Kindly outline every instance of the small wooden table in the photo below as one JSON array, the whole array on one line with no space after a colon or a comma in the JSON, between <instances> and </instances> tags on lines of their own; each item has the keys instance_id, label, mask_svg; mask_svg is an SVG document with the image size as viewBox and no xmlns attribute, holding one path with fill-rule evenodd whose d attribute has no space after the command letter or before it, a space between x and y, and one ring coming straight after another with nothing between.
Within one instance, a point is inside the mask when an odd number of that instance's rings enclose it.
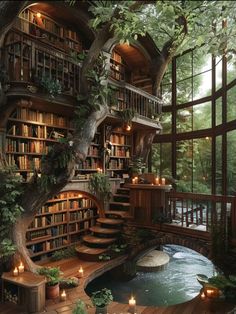
<instances>
[{"instance_id":1,"label":"small wooden table","mask_svg":"<svg viewBox=\"0 0 236 314\"><path fill-rule=\"evenodd\" d=\"M13 276L12 272L3 273L1 279L2 277L2 291L4 297L4 290L6 283L9 283L17 286L18 294L18 304L24 306L29 313L39 312L43 310L45 306L45 281L46 283L45 277L35 274L31 272L26 271L21 273L17 276Z\"/></svg>"}]
</instances>

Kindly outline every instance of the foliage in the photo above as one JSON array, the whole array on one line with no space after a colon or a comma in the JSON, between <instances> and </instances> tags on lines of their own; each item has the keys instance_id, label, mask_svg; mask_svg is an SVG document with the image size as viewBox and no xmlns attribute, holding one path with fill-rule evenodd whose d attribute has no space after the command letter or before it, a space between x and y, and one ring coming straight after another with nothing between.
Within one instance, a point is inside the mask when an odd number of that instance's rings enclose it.
<instances>
[{"instance_id":1,"label":"foliage","mask_svg":"<svg viewBox=\"0 0 236 314\"><path fill-rule=\"evenodd\" d=\"M22 213L24 209L20 205L20 198L23 192L21 182L21 177L15 174L14 171L15 169L11 167L0 168L0 219L1 223L0 230L0 243L1 241L0 258L6 259L12 255L13 255L15 251L15 247L9 238L10 234L10 230Z\"/></svg>"},{"instance_id":2,"label":"foliage","mask_svg":"<svg viewBox=\"0 0 236 314\"><path fill-rule=\"evenodd\" d=\"M41 267L43 268L39 268L37 271L39 275L44 275L47 279L47 285L50 286L54 286L58 284L60 282L62 273L58 267Z\"/></svg>"},{"instance_id":3,"label":"foliage","mask_svg":"<svg viewBox=\"0 0 236 314\"><path fill-rule=\"evenodd\" d=\"M118 112L119 116L124 123L126 123L130 124L135 115L135 111L132 109L128 108L126 109Z\"/></svg>"},{"instance_id":4,"label":"foliage","mask_svg":"<svg viewBox=\"0 0 236 314\"><path fill-rule=\"evenodd\" d=\"M92 193L96 196L102 201L107 201L110 199L111 195L111 186L109 180L109 179L105 174L101 173L95 173L91 175L89 179L89 189L91 193Z\"/></svg>"},{"instance_id":5,"label":"foliage","mask_svg":"<svg viewBox=\"0 0 236 314\"><path fill-rule=\"evenodd\" d=\"M58 95L61 94L62 90L62 87L59 81L46 76L43 76L39 81L40 86L48 93L49 93L50 97L53 98Z\"/></svg>"},{"instance_id":6,"label":"foliage","mask_svg":"<svg viewBox=\"0 0 236 314\"><path fill-rule=\"evenodd\" d=\"M111 259L111 256L108 254L104 254L106 253L99 255L99 260L102 261L107 261Z\"/></svg>"},{"instance_id":7,"label":"foliage","mask_svg":"<svg viewBox=\"0 0 236 314\"><path fill-rule=\"evenodd\" d=\"M107 103L108 99L113 93L113 89L107 84L108 72L106 66L106 62L107 58L104 55L100 54L96 61L94 67L87 72L86 75L88 82L89 88L89 92L85 95L81 95L81 94L77 96L78 104L75 111L76 114L75 123L78 129L83 129L83 126L89 115L93 112L99 110L101 105L105 105Z\"/></svg>"},{"instance_id":8,"label":"foliage","mask_svg":"<svg viewBox=\"0 0 236 314\"><path fill-rule=\"evenodd\" d=\"M132 173L135 174L141 174L145 168L146 164L146 163L143 162L143 158L139 157L137 157L133 159L130 164L131 170Z\"/></svg>"},{"instance_id":9,"label":"foliage","mask_svg":"<svg viewBox=\"0 0 236 314\"><path fill-rule=\"evenodd\" d=\"M113 298L111 290L107 289L108 288L103 288L102 290L96 291L92 293L91 300L94 306L100 307L104 307L108 305L109 303L113 301Z\"/></svg>"},{"instance_id":10,"label":"foliage","mask_svg":"<svg viewBox=\"0 0 236 314\"><path fill-rule=\"evenodd\" d=\"M236 296L236 276L232 276L232 275L227 278L225 276L221 275L217 275L210 278L209 277L208 283L214 287L218 288L218 289L222 290L223 294L225 295L226 299L234 300L235 302Z\"/></svg>"},{"instance_id":11,"label":"foliage","mask_svg":"<svg viewBox=\"0 0 236 314\"><path fill-rule=\"evenodd\" d=\"M77 301L74 308L73 309L72 314L87 314L86 306L84 302L81 299L77 300Z\"/></svg>"},{"instance_id":12,"label":"foliage","mask_svg":"<svg viewBox=\"0 0 236 314\"><path fill-rule=\"evenodd\" d=\"M79 285L79 281L78 278L74 277L74 278L72 277L70 278L64 278L60 280L60 288L64 288L62 289L77 287Z\"/></svg>"},{"instance_id":13,"label":"foliage","mask_svg":"<svg viewBox=\"0 0 236 314\"><path fill-rule=\"evenodd\" d=\"M75 249L75 246L71 246L69 247L64 249L58 250L54 252L53 253L51 257L52 262L53 261L57 261L62 259L66 259L77 255L77 253Z\"/></svg>"}]
</instances>

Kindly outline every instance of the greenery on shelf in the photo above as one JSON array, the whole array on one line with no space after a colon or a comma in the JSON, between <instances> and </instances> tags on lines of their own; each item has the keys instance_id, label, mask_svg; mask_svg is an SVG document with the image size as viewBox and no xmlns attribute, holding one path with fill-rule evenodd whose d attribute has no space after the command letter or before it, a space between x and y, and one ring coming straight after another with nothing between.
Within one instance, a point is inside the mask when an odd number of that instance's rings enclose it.
<instances>
[{"instance_id":1,"label":"greenery on shelf","mask_svg":"<svg viewBox=\"0 0 236 314\"><path fill-rule=\"evenodd\" d=\"M51 98L55 98L58 95L62 93L62 87L59 81L51 78L47 76L42 76L39 81L39 85L43 88L43 90L49 94Z\"/></svg>"},{"instance_id":2,"label":"greenery on shelf","mask_svg":"<svg viewBox=\"0 0 236 314\"><path fill-rule=\"evenodd\" d=\"M126 109L122 110L124 111L119 111L118 114L124 124L128 124L131 125L132 121L133 117L134 119L135 114L135 110L131 109L132 108L128 108Z\"/></svg>"},{"instance_id":3,"label":"greenery on shelf","mask_svg":"<svg viewBox=\"0 0 236 314\"><path fill-rule=\"evenodd\" d=\"M47 281L47 285L50 286L54 286L60 283L61 279L61 275L63 274L58 267L41 267L43 268L39 268L37 271L39 275L44 275L46 277Z\"/></svg>"},{"instance_id":4,"label":"greenery on shelf","mask_svg":"<svg viewBox=\"0 0 236 314\"><path fill-rule=\"evenodd\" d=\"M89 179L89 188L90 192L94 194L100 200L103 202L109 201L111 196L111 186L109 180L109 178L103 173L95 173L91 175Z\"/></svg>"},{"instance_id":5,"label":"greenery on shelf","mask_svg":"<svg viewBox=\"0 0 236 314\"><path fill-rule=\"evenodd\" d=\"M71 246L69 247L64 249L58 250L54 252L53 253L50 259L53 261L57 261L62 259L66 259L77 255L77 253L75 249L75 246Z\"/></svg>"},{"instance_id":6,"label":"greenery on shelf","mask_svg":"<svg viewBox=\"0 0 236 314\"><path fill-rule=\"evenodd\" d=\"M22 185L22 181L21 176L17 175L13 172L17 169L10 167L0 168L0 193L1 197L0 202L0 219L1 223L0 228L0 260L5 261L9 259L15 252L16 248L9 236L11 234L10 230L22 213L23 209L19 204L20 198L23 192Z\"/></svg>"},{"instance_id":7,"label":"greenery on shelf","mask_svg":"<svg viewBox=\"0 0 236 314\"><path fill-rule=\"evenodd\" d=\"M106 261L111 260L111 255L107 254L104 253L104 254L99 255L99 260L102 261Z\"/></svg>"},{"instance_id":8,"label":"greenery on shelf","mask_svg":"<svg viewBox=\"0 0 236 314\"><path fill-rule=\"evenodd\" d=\"M142 174L146 166L146 164L141 157L137 157L133 159L130 164L130 170L132 174L133 175L138 174Z\"/></svg>"},{"instance_id":9,"label":"greenery on shelf","mask_svg":"<svg viewBox=\"0 0 236 314\"><path fill-rule=\"evenodd\" d=\"M102 290L96 291L92 293L91 300L94 306L99 307L104 307L108 305L109 303L113 301L113 298L111 290L106 288L103 288Z\"/></svg>"},{"instance_id":10,"label":"greenery on shelf","mask_svg":"<svg viewBox=\"0 0 236 314\"><path fill-rule=\"evenodd\" d=\"M72 311L72 314L87 314L86 305L80 298L76 303L75 306Z\"/></svg>"}]
</instances>

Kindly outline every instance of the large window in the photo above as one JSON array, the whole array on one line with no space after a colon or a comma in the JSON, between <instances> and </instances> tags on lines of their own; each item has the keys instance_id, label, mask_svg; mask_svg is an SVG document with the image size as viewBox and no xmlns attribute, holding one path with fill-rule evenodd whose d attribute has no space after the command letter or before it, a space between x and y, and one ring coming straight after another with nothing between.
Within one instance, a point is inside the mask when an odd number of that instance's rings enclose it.
<instances>
[{"instance_id":1,"label":"large window","mask_svg":"<svg viewBox=\"0 0 236 314\"><path fill-rule=\"evenodd\" d=\"M165 99L172 99L171 106L166 107L162 117L163 133L156 137L156 143L160 139L161 144L157 144L153 156L153 165L155 172L164 175L170 175L177 181L177 190L198 193L211 193L236 195L236 105L236 70L235 63L219 57L213 57L204 52L204 47L194 51L190 51L176 58L174 62L176 71L172 71L173 79L168 71L165 81ZM168 96L168 91L174 91L176 97ZM170 81L177 85L170 86ZM211 70L214 65L214 71Z\"/></svg>"}]
</instances>

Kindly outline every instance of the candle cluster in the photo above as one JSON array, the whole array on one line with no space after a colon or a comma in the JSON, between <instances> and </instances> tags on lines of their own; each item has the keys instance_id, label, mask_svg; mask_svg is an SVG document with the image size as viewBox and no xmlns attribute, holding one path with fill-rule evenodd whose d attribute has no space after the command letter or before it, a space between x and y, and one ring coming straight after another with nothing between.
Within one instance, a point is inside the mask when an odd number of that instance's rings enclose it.
<instances>
[{"instance_id":1,"label":"candle cluster","mask_svg":"<svg viewBox=\"0 0 236 314\"><path fill-rule=\"evenodd\" d=\"M136 312L136 301L134 297L132 295L131 298L129 301L129 311L131 314L135 314Z\"/></svg>"},{"instance_id":2,"label":"candle cluster","mask_svg":"<svg viewBox=\"0 0 236 314\"><path fill-rule=\"evenodd\" d=\"M134 177L133 179L132 177L132 184L138 184L138 177Z\"/></svg>"},{"instance_id":3,"label":"candle cluster","mask_svg":"<svg viewBox=\"0 0 236 314\"><path fill-rule=\"evenodd\" d=\"M165 178L161 178L157 177L155 179L155 185L165 185L166 183L166 179Z\"/></svg>"},{"instance_id":4,"label":"candle cluster","mask_svg":"<svg viewBox=\"0 0 236 314\"><path fill-rule=\"evenodd\" d=\"M19 266L14 268L13 272L13 276L18 276L19 274L24 272L24 266L22 262L21 262Z\"/></svg>"}]
</instances>

